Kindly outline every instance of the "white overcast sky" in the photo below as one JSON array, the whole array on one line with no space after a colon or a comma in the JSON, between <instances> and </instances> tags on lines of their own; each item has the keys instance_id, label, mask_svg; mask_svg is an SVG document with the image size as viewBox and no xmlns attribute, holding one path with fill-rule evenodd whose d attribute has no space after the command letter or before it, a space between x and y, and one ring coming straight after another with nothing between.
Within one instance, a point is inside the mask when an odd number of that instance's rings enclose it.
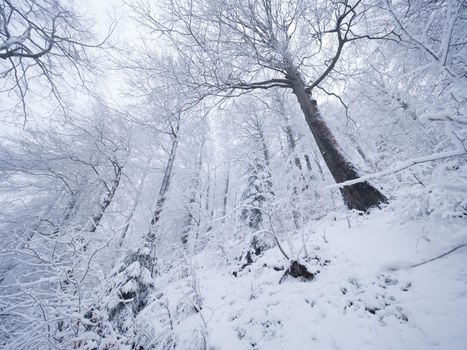
<instances>
[{"instance_id":1,"label":"white overcast sky","mask_svg":"<svg viewBox=\"0 0 467 350\"><path fill-rule=\"evenodd\" d=\"M101 38L106 35L112 22L116 19L119 21L114 37L118 38L123 35L128 40L137 35L128 30L128 22L126 17L128 10L122 0L76 0L75 6L84 9L86 17L91 17L91 20L95 23L94 32Z\"/></svg>"},{"instance_id":2,"label":"white overcast sky","mask_svg":"<svg viewBox=\"0 0 467 350\"><path fill-rule=\"evenodd\" d=\"M110 16L114 14L116 8L121 7L124 3L120 0L77 0L76 5L84 8L88 14L93 16L99 25L104 25L108 23Z\"/></svg>"},{"instance_id":3,"label":"white overcast sky","mask_svg":"<svg viewBox=\"0 0 467 350\"><path fill-rule=\"evenodd\" d=\"M102 40L107 34L113 22L117 19L118 24L111 38L111 42L120 46L126 41L134 43L138 35L137 31L131 28L128 23L128 9L122 0L75 0L75 6L84 11L84 15L94 23L93 33L97 36L95 40ZM111 70L106 72L105 77L105 82L100 81L105 87L107 97L114 101L119 100L120 90L123 83L117 72Z\"/></svg>"}]
</instances>

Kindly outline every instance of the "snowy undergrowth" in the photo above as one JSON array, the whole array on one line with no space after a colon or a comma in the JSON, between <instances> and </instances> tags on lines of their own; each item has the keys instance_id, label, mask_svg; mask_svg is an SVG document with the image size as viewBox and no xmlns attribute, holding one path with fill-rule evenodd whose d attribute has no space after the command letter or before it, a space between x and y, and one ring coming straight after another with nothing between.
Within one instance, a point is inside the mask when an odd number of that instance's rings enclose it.
<instances>
[{"instance_id":1,"label":"snowy undergrowth","mask_svg":"<svg viewBox=\"0 0 467 350\"><path fill-rule=\"evenodd\" d=\"M215 265L212 252L199 254L192 259L191 271L182 279L162 277L158 282L166 310L164 328L156 316L147 312L142 316L155 336L172 338L169 343L181 349L350 349L464 349L467 342L465 323L467 311L467 248L460 249L442 258L414 268L410 266L435 257L466 241L465 217L448 221L432 217L424 217L405 223L389 208L364 216L327 217L306 228L312 233L307 242L308 259L301 260L315 276L314 280L305 282L288 277L280 282L287 264L277 248L268 251L234 277L232 267ZM195 288L201 299L202 310L198 313L193 298ZM295 244L301 245L298 236Z\"/></svg>"}]
</instances>

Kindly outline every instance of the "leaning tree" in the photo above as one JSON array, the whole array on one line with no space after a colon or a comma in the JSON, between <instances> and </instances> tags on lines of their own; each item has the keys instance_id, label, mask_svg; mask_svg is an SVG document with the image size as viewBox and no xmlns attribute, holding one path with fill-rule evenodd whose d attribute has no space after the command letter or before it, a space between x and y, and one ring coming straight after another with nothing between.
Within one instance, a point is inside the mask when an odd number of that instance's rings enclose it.
<instances>
[{"instance_id":1,"label":"leaning tree","mask_svg":"<svg viewBox=\"0 0 467 350\"><path fill-rule=\"evenodd\" d=\"M336 182L342 182L360 177L357 171L341 150L332 132L320 114L316 102L311 93L318 89L329 93L327 85L342 73L338 66L345 46L360 39L388 37L388 32L372 31L366 17L374 8L360 0L316 0L310 1L286 0L165 0L158 9L154 9L149 2L142 0L130 4L140 24L153 32L162 33L179 58L179 62L185 62L187 66L185 76L177 79L177 83L188 85L202 98L208 96L236 96L258 89L284 88L290 89L297 99L311 132L330 171ZM360 182L340 189L346 204L350 209L365 210L386 201L385 195L367 182ZM385 29L379 22L378 27ZM167 70L161 73L168 74Z\"/></svg>"}]
</instances>

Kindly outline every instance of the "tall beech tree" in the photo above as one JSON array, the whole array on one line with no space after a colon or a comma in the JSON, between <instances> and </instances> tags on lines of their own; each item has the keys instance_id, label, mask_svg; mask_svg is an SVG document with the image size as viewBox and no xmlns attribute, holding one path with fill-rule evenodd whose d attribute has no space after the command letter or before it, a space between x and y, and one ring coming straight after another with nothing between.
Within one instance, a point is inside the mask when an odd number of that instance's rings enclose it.
<instances>
[{"instance_id":1,"label":"tall beech tree","mask_svg":"<svg viewBox=\"0 0 467 350\"><path fill-rule=\"evenodd\" d=\"M326 163L337 183L360 177L357 170L342 152L335 137L318 110L317 103L311 93L317 89L328 91L325 84L342 73L336 69L345 46L352 42L362 39L386 38L391 34L380 23L377 30L371 31L364 17L372 13L373 8L360 0L303 1L259 0L168 0L163 2L156 12L149 3L142 1L130 4L142 25L154 32L162 33L176 52L181 62L186 62L187 70L184 77L176 80L190 86L201 98L208 96L233 96L259 89L283 88L290 89L297 99L311 132ZM382 193L366 181L340 189L346 204L349 208L364 211L387 201ZM359 26L365 21L365 29Z\"/></svg>"}]
</instances>

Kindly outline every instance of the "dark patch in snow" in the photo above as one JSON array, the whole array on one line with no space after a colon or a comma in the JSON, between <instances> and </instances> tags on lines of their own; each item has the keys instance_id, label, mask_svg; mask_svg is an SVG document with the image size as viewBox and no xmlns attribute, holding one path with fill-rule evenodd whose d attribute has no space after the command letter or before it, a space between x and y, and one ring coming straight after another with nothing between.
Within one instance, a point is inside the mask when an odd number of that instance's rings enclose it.
<instances>
[{"instance_id":1,"label":"dark patch in snow","mask_svg":"<svg viewBox=\"0 0 467 350\"><path fill-rule=\"evenodd\" d=\"M310 281L314 279L315 278L315 274L308 271L307 267L294 260L295 261L292 261L289 267L285 272L281 279L280 279L279 283L283 283L282 282L286 276L290 276L294 278L298 278L306 281Z\"/></svg>"}]
</instances>

